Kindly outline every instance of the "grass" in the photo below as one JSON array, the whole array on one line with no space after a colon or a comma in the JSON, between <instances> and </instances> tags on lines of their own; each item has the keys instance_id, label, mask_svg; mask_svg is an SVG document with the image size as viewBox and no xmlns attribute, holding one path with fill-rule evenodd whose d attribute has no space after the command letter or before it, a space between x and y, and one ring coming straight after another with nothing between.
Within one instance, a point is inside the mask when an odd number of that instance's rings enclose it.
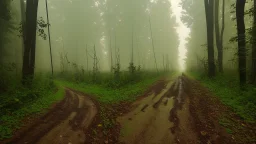
<instances>
[{"instance_id":1,"label":"grass","mask_svg":"<svg viewBox=\"0 0 256 144\"><path fill-rule=\"evenodd\" d=\"M75 80L69 79L59 79L54 81L60 86L65 87L66 87L85 93L90 95L94 97L100 104L99 112L101 121L102 122L99 126L103 127L103 134L107 134L107 131L115 126L116 122L116 121L111 115L112 112L108 112L108 107L112 105L113 104L117 104L122 101L129 102L135 101L148 87L154 83L159 79L161 75L149 74L144 74L143 77L138 80L134 81L130 81L123 76L123 77L122 81L117 82L117 87L110 87L112 86L116 86L115 82L111 81L111 75L101 75L101 77L105 77L102 81L104 82L91 83L90 81L78 82ZM126 84L119 84L124 82L125 80Z\"/></svg>"},{"instance_id":2,"label":"grass","mask_svg":"<svg viewBox=\"0 0 256 144\"><path fill-rule=\"evenodd\" d=\"M27 116L29 116L37 114L46 112L46 109L50 107L53 103L62 99L64 95L64 88L60 86L58 90L55 94L54 92L56 89L56 84L51 84L53 83L49 81L44 78L39 78L42 79L40 80L36 80L32 88L25 88L20 85L16 85L15 89L8 90L8 92L2 93L0 96L3 101L1 101L0 106L1 110L0 111L0 140L1 140L12 137L13 133L14 130L20 128L22 120ZM42 80L43 79L47 81L42 81Z\"/></svg>"},{"instance_id":3,"label":"grass","mask_svg":"<svg viewBox=\"0 0 256 144\"><path fill-rule=\"evenodd\" d=\"M158 77L154 77L152 78L143 80L139 82L135 83L128 84L119 88L113 88L102 85L94 84L80 83L76 83L64 80L56 80L55 82L59 85L64 86L62 87L67 87L80 91L84 93L89 94L95 97L98 101L102 103L106 103L110 104L113 103L117 103L121 101L133 101L141 94L146 90L146 88L155 82L160 78Z\"/></svg>"},{"instance_id":4,"label":"grass","mask_svg":"<svg viewBox=\"0 0 256 144\"><path fill-rule=\"evenodd\" d=\"M256 98L255 100L256 92L256 88L250 85L247 85L246 90L247 91L241 91L239 85L238 80L234 74L220 74L215 77L216 78L209 79L207 76L198 74L199 73L192 73L191 75L198 80L219 98L223 104L227 105L233 109L236 114L237 114L243 119L248 122L252 122L252 123L256 121Z\"/></svg>"},{"instance_id":5,"label":"grass","mask_svg":"<svg viewBox=\"0 0 256 144\"><path fill-rule=\"evenodd\" d=\"M122 74L122 81L109 81L112 77L108 74L103 74L99 76L101 80L95 83L86 79L84 79L81 74L80 77L74 79L73 75L68 75L65 77L55 79L54 81L44 76L40 76L36 77L33 83L32 87L28 88L23 87L19 82L20 81L11 78L6 81L6 87L4 87L5 91L0 93L0 140L12 137L14 130L20 128L22 121L25 117L33 115L45 113L50 106L55 102L62 100L65 94L64 86L65 87L71 88L93 96L102 104L110 104L117 103L121 101L133 101L146 90L148 86L149 86L155 82L159 79L159 75L154 74L144 75L135 81L131 81L130 77ZM102 125L104 129L108 129L114 125L114 120L110 119L106 109L104 107L100 107L100 115L103 122ZM57 88L59 90L56 92Z\"/></svg>"}]
</instances>

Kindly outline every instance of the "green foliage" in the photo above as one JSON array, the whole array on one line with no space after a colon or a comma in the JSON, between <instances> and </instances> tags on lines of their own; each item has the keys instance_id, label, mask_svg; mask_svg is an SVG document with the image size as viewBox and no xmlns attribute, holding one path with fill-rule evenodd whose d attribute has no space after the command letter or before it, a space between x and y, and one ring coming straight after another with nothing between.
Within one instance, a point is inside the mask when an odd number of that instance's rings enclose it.
<instances>
[{"instance_id":1,"label":"green foliage","mask_svg":"<svg viewBox=\"0 0 256 144\"><path fill-rule=\"evenodd\" d=\"M10 2L12 1L8 0L1 0L0 3L0 19L2 20L6 20L7 21L11 19L10 6Z\"/></svg>"},{"instance_id":2,"label":"green foliage","mask_svg":"<svg viewBox=\"0 0 256 144\"><path fill-rule=\"evenodd\" d=\"M113 68L114 72L114 79L117 83L120 79L120 72L121 74L120 68L120 64L118 63L117 62L116 67Z\"/></svg>"},{"instance_id":3,"label":"green foliage","mask_svg":"<svg viewBox=\"0 0 256 144\"><path fill-rule=\"evenodd\" d=\"M120 78L118 81L114 78L113 80L113 75L110 73L101 73L99 76L100 80L96 83L93 81L79 81L68 79L65 78L70 78L73 76L65 77L63 80L63 77L58 80L54 81L56 82L58 86L67 87L77 90L95 97L99 103L104 105L113 104L123 101L129 101L131 102L137 99L137 97L141 95L148 87L159 79L160 75L159 75L155 73L144 73L140 75L140 79L136 79L136 81L130 81L130 73L128 72L122 72L124 73L120 73ZM116 124L115 120L110 118L108 111L104 106L100 105L100 115L102 122L103 123L98 125L103 127L103 133L106 134L106 131L111 128ZM96 135L96 130L95 133Z\"/></svg>"},{"instance_id":4,"label":"green foliage","mask_svg":"<svg viewBox=\"0 0 256 144\"><path fill-rule=\"evenodd\" d=\"M43 110L47 108L54 102L62 99L64 95L64 88L60 87L59 91L56 93L53 92L56 90L56 86L51 79L45 76L37 76L33 82L32 87L27 88L22 86L19 82L9 82L9 87L4 93L0 93L0 100L1 98L0 105L0 140L5 138L9 138L13 135L13 130L18 129L21 125L21 121L27 116L33 115L39 113Z\"/></svg>"},{"instance_id":5,"label":"green foliage","mask_svg":"<svg viewBox=\"0 0 256 144\"><path fill-rule=\"evenodd\" d=\"M103 124L102 127L103 125L104 130L107 130L113 127L115 124L116 123L115 120L109 118L107 111L104 107L100 107L100 116L102 120Z\"/></svg>"},{"instance_id":6,"label":"green foliage","mask_svg":"<svg viewBox=\"0 0 256 144\"><path fill-rule=\"evenodd\" d=\"M111 75L101 75L102 81L101 83L95 84L97 83L83 82L79 82L71 81L66 79L62 79L56 80L56 84L67 87L95 96L99 102L108 103L114 103L122 101L132 101L136 99L147 87L156 81L159 77L160 76L154 73L150 74L144 74L144 76L139 80L141 81L133 82L128 82L127 75L128 77L128 72L126 77L124 74L122 78L123 79L122 84L118 88L109 86L114 85L114 81L111 85L110 82L108 82L111 77Z\"/></svg>"},{"instance_id":7,"label":"green foliage","mask_svg":"<svg viewBox=\"0 0 256 144\"><path fill-rule=\"evenodd\" d=\"M131 63L130 63L128 68L131 75L133 75L135 73L136 69L136 67L132 61Z\"/></svg>"},{"instance_id":8,"label":"green foliage","mask_svg":"<svg viewBox=\"0 0 256 144\"><path fill-rule=\"evenodd\" d=\"M209 79L207 76L193 73L195 74L192 74L195 78L199 80L207 87L218 97L219 97L221 101L225 104L229 106L243 119L249 122L254 122L256 119L256 112L255 114L256 108L256 98L255 100L256 92L256 88L250 85L246 85L246 91L244 91L240 90L239 83L238 79L237 79L235 74L231 73L227 74L220 74L215 77L216 78Z\"/></svg>"}]
</instances>

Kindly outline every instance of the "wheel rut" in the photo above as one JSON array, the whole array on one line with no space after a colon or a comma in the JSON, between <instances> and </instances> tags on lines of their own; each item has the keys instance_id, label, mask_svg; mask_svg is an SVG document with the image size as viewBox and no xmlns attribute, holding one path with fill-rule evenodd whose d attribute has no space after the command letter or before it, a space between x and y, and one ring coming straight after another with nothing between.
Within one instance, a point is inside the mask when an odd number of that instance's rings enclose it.
<instances>
[{"instance_id":1,"label":"wheel rut","mask_svg":"<svg viewBox=\"0 0 256 144\"><path fill-rule=\"evenodd\" d=\"M46 114L40 118L33 124L28 128L17 134L13 140L8 143L25 144L23 143L30 144L39 144L52 143L50 144L68 143L77 144L85 142L85 132L93 120L98 111L97 107L94 102L89 96L73 90L66 88L65 91L65 98L53 108Z\"/></svg>"}]
</instances>

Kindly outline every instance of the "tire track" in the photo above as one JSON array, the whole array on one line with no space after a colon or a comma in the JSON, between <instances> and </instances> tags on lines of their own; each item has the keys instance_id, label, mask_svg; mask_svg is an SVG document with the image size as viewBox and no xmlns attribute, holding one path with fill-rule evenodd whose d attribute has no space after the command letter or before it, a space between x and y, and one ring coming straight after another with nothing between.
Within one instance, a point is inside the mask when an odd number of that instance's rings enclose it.
<instances>
[{"instance_id":1,"label":"tire track","mask_svg":"<svg viewBox=\"0 0 256 144\"><path fill-rule=\"evenodd\" d=\"M53 144L66 143L73 143L77 144L80 143L84 143L85 139L85 135L84 132L88 127L91 123L97 113L97 108L92 99L87 96L75 91L70 89L65 89L65 98L46 114L43 116L27 129L21 132L9 143L22 144L26 143L27 144L42 144L49 143Z\"/></svg>"}]
</instances>

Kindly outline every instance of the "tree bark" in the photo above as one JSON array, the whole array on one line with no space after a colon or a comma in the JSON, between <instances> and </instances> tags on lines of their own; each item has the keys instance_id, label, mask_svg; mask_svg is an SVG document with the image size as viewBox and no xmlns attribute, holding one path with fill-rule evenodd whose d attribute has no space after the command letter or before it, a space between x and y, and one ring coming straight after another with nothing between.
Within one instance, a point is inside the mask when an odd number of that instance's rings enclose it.
<instances>
[{"instance_id":1,"label":"tree bark","mask_svg":"<svg viewBox=\"0 0 256 144\"><path fill-rule=\"evenodd\" d=\"M32 82L33 76L34 76L35 60L36 41L36 40L37 19L38 1L39 0L27 0L26 7L26 31L25 35L26 35L24 51L23 60L23 67L22 71L23 85L25 81L30 82L28 83Z\"/></svg>"},{"instance_id":2,"label":"tree bark","mask_svg":"<svg viewBox=\"0 0 256 144\"><path fill-rule=\"evenodd\" d=\"M214 77L215 75L215 70L214 53L214 21L214 1L212 0L206 0L204 1L205 5L206 22L207 28L207 35L208 57L208 76L210 77Z\"/></svg>"},{"instance_id":3,"label":"tree bark","mask_svg":"<svg viewBox=\"0 0 256 144\"><path fill-rule=\"evenodd\" d=\"M244 14L244 12L246 0L236 0L236 13L237 25L238 43L238 51L239 69L239 73L240 85L243 86L246 82L246 50L245 31Z\"/></svg>"},{"instance_id":4,"label":"tree bark","mask_svg":"<svg viewBox=\"0 0 256 144\"><path fill-rule=\"evenodd\" d=\"M253 27L252 32L253 30L252 37L252 64L251 83L255 85L256 85L256 0L254 0L254 4L253 15Z\"/></svg>"},{"instance_id":5,"label":"tree bark","mask_svg":"<svg viewBox=\"0 0 256 144\"><path fill-rule=\"evenodd\" d=\"M22 51L24 54L24 49L25 41L26 37L25 39L26 33L25 35L26 30L25 27L26 23L25 25L26 21L26 15L25 17L26 13L24 0L20 0L21 15L22 23L21 21L22 27L22 43L23 41L22 46Z\"/></svg>"},{"instance_id":6,"label":"tree bark","mask_svg":"<svg viewBox=\"0 0 256 144\"><path fill-rule=\"evenodd\" d=\"M53 65L52 50L51 39L50 30L49 15L48 6L48 2L49 1L45 0L46 8L47 19L48 31L48 38L49 42L50 54L51 63L51 67L52 77L53 75Z\"/></svg>"},{"instance_id":7,"label":"tree bark","mask_svg":"<svg viewBox=\"0 0 256 144\"><path fill-rule=\"evenodd\" d=\"M112 46L111 33L111 29L110 31L110 43L109 47L110 59L110 68L111 74L113 71L113 63L112 50Z\"/></svg>"},{"instance_id":8,"label":"tree bark","mask_svg":"<svg viewBox=\"0 0 256 144\"><path fill-rule=\"evenodd\" d=\"M155 50L154 42L153 38L152 29L150 17L149 17L150 30L151 34L150 32L151 35L151 38L153 51L155 63L155 66L158 73L159 71L158 70L156 57Z\"/></svg>"},{"instance_id":9,"label":"tree bark","mask_svg":"<svg viewBox=\"0 0 256 144\"><path fill-rule=\"evenodd\" d=\"M221 32L220 34L219 27L219 0L215 0L215 28L216 44L218 52L218 64L219 72L223 73L223 39L225 24L224 26L225 22L224 23L225 16L225 0L223 0L222 15L222 27Z\"/></svg>"}]
</instances>

